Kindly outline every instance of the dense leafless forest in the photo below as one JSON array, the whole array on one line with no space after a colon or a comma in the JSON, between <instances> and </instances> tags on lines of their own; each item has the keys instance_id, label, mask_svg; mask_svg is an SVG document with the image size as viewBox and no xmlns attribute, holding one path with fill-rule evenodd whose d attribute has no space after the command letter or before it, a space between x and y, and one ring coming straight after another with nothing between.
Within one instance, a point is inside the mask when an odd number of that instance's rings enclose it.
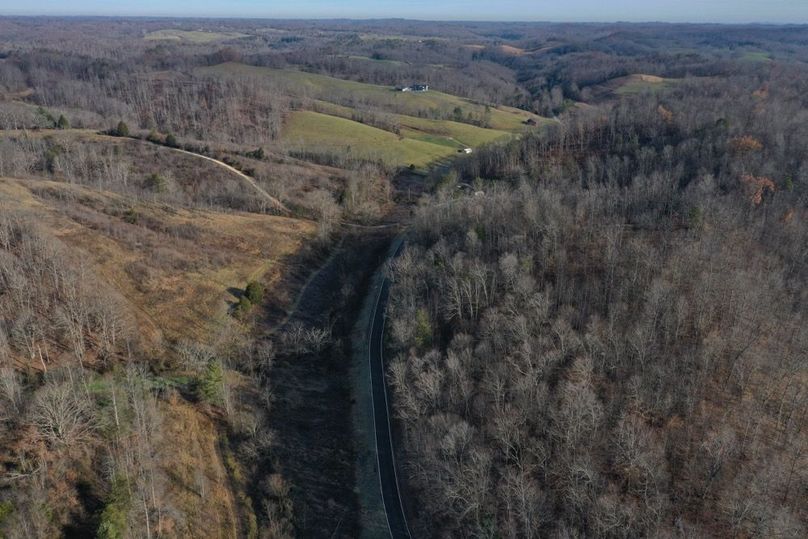
<instances>
[{"instance_id":1,"label":"dense leafless forest","mask_svg":"<svg viewBox=\"0 0 808 539\"><path fill-rule=\"evenodd\" d=\"M395 283L391 330L398 354L390 373L405 434L406 468L418 501L418 533L423 536L524 537L637 537L648 536L801 537L806 533L806 331L808 230L805 225L808 172L805 87L808 71L799 63L753 74L740 73L689 81L666 95L636 95L605 111L583 111L564 125L466 160L444 181L434 202L419 208L410 245L391 270ZM457 182L473 182L478 196L451 198Z\"/></svg>"},{"instance_id":2,"label":"dense leafless forest","mask_svg":"<svg viewBox=\"0 0 808 539\"><path fill-rule=\"evenodd\" d=\"M360 421L369 394L365 370L363 304L376 298L372 278L394 236L406 245L383 269L392 283L386 321L385 354L402 503L413 537L806 537L808 521L808 28L796 26L647 25L61 18L0 18L0 534L4 537L376 537L379 480L361 475L376 465ZM397 88L428 83L431 91L405 97Z\"/></svg>"}]
</instances>

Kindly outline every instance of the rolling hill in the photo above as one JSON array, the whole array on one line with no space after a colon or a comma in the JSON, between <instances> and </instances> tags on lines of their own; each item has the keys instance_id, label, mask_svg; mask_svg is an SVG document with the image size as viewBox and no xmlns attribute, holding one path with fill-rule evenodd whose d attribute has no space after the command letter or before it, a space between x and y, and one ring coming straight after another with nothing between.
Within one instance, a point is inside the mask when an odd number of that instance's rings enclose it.
<instances>
[{"instance_id":1,"label":"rolling hill","mask_svg":"<svg viewBox=\"0 0 808 539\"><path fill-rule=\"evenodd\" d=\"M540 124L549 120L515 108L489 106L439 91L417 92L401 92L389 87L347 80L291 69L279 69L232 63L225 63L199 70L211 76L249 77L266 83L301 100L303 109L289 114L281 142L294 151L332 154L337 153L363 159L378 160L392 167L412 165L423 167L454 154L459 148L480 146L522 132L529 120Z\"/></svg>"},{"instance_id":2,"label":"rolling hill","mask_svg":"<svg viewBox=\"0 0 808 539\"><path fill-rule=\"evenodd\" d=\"M110 192L101 192L81 186L45 180L2 178L0 182L0 212L25 212L35 220L44 233L58 239L90 265L95 273L125 298L136 318L141 334L154 344L164 339L174 340L192 338L203 342L227 316L228 309L237 299L231 291L243 288L248 281L258 279L272 282L279 279L285 269L284 261L299 251L314 235L315 225L308 221L259 214L172 208L163 204L140 201Z\"/></svg>"}]
</instances>

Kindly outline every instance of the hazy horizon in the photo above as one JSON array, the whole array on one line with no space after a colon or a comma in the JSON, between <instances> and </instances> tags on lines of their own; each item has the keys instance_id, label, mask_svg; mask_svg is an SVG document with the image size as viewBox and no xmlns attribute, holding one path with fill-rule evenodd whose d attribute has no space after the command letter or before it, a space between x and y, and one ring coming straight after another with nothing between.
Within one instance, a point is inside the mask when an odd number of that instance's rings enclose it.
<instances>
[{"instance_id":1,"label":"hazy horizon","mask_svg":"<svg viewBox=\"0 0 808 539\"><path fill-rule=\"evenodd\" d=\"M808 8L802 0L773 0L764 4L755 0L696 0L662 1L624 0L607 4L601 0L569 0L561 4L553 0L505 0L495 3L472 0L464 2L453 0L439 2L420 0L401 2L386 0L346 0L340 1L304 0L291 6L286 3L269 3L258 0L143 0L134 5L124 5L102 0L45 0L22 6L16 1L0 0L0 16L75 16L221 18L304 19L387 19L400 18L416 20L456 21L559 22L628 22L715 23L737 24L742 23L808 24Z\"/></svg>"}]
</instances>

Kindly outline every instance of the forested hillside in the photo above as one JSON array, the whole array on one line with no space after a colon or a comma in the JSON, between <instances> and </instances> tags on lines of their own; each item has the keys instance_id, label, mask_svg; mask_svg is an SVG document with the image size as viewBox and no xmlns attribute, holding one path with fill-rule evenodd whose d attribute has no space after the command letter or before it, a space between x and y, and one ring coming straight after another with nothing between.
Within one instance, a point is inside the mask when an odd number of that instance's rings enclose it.
<instances>
[{"instance_id":1,"label":"forested hillside","mask_svg":"<svg viewBox=\"0 0 808 539\"><path fill-rule=\"evenodd\" d=\"M396 355L389 372L401 424L407 476L414 493L418 536L509 537L640 537L644 536L801 537L806 533L806 459L808 268L808 164L804 67L793 66L765 77L735 77L683 85L663 97L646 94L627 99L606 112L579 115L567 126L484 152L458 166L458 181L476 181L477 196L454 198L450 189L419 210L407 249L391 268L394 284L390 333Z\"/></svg>"},{"instance_id":2,"label":"forested hillside","mask_svg":"<svg viewBox=\"0 0 808 539\"><path fill-rule=\"evenodd\" d=\"M15 538L377 537L406 519L414 537L804 537L808 532L808 310L808 27L760 25L579 24L405 21L0 17L0 537Z\"/></svg>"}]
</instances>

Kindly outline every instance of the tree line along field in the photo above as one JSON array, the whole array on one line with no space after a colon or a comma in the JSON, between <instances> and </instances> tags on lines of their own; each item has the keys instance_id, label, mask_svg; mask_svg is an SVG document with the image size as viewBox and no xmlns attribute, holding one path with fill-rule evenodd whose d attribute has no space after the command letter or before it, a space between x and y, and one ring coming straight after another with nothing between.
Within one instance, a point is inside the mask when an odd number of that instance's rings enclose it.
<instances>
[{"instance_id":1,"label":"tree line along field","mask_svg":"<svg viewBox=\"0 0 808 539\"><path fill-rule=\"evenodd\" d=\"M294 70L280 70L236 64L223 64L206 69L218 74L224 73L269 78L276 84L287 87L292 90L300 97L311 97L337 103L346 102L365 103L376 108L392 112L399 111L403 114L416 117L432 113L438 115L453 115L455 107L465 108L462 120L469 115L475 120L484 118L486 113L486 105L437 91L417 92L397 92L394 88L363 83ZM525 111L507 108L489 107L488 126L494 129L507 130L518 130L527 118L536 118Z\"/></svg>"},{"instance_id":2,"label":"tree line along field","mask_svg":"<svg viewBox=\"0 0 808 539\"><path fill-rule=\"evenodd\" d=\"M803 537L806 529L806 224L806 31L804 27L331 21L0 18L0 535L11 537L359 537L367 500L379 495L377 482L356 481L362 459L376 460L351 418L367 381L352 371L358 313L392 236L403 231L407 245L398 259L380 269L392 280L385 352L399 480L414 537ZM396 92L395 87L429 83L429 92Z\"/></svg>"},{"instance_id":3,"label":"tree line along field","mask_svg":"<svg viewBox=\"0 0 808 539\"><path fill-rule=\"evenodd\" d=\"M351 157L380 162L392 168L413 165L420 168L452 155L458 150L503 139L508 135L523 132L528 118L538 123L546 120L517 109L487 106L437 91L423 92L400 92L391 87L372 85L289 69L283 70L229 63L200 69L201 74L231 75L269 80L274 88L292 94L306 106L306 100L316 100L312 106L315 110L290 112L280 136L280 142L293 151L332 154L352 153Z\"/></svg>"}]
</instances>

